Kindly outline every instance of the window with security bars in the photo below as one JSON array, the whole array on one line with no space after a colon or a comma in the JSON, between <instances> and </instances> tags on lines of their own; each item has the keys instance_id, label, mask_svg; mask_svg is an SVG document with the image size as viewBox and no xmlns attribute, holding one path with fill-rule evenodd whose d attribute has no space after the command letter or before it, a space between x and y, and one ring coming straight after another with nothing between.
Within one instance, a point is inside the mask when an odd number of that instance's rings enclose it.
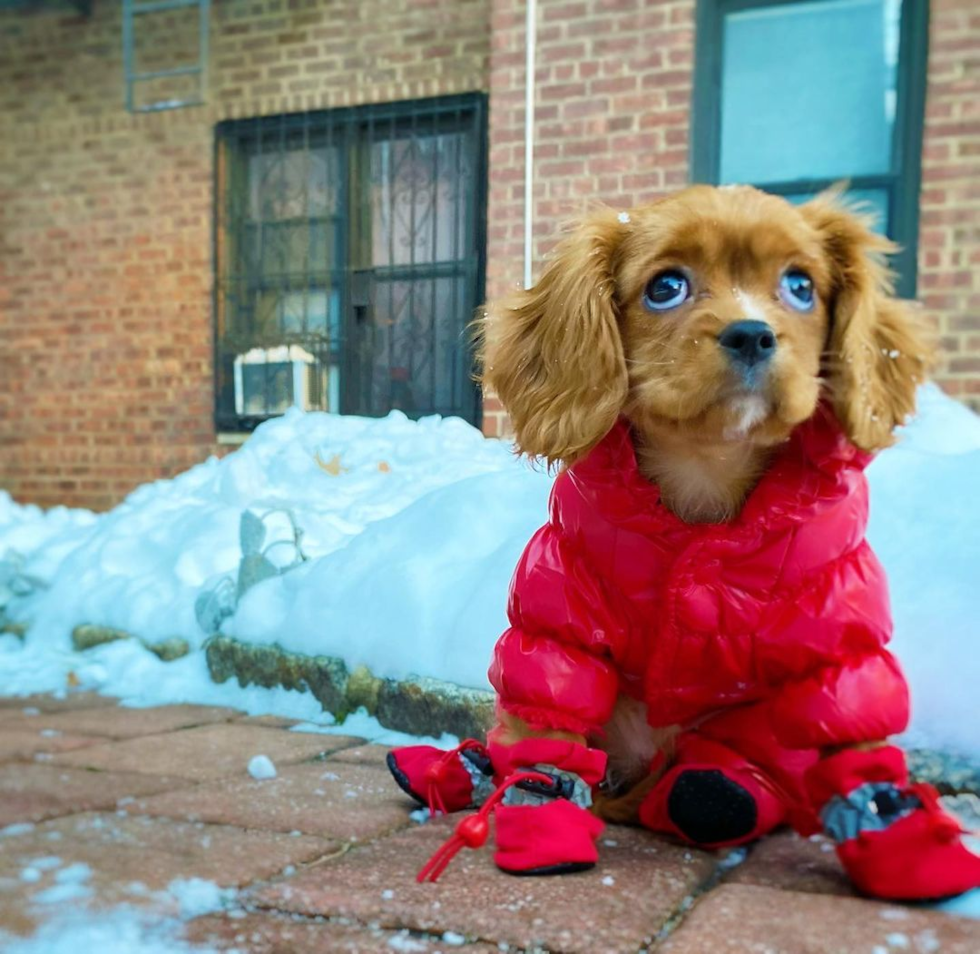
<instances>
[{"instance_id":1,"label":"window with security bars","mask_svg":"<svg viewBox=\"0 0 980 954\"><path fill-rule=\"evenodd\" d=\"M902 245L892 264L898 273L899 292L911 298L915 293L918 205L928 26L928 4L919 0L699 0L696 36L697 54L692 152L694 179L713 183L750 183L799 203L838 181L848 181L850 197L876 216L878 228Z\"/></svg>"},{"instance_id":2,"label":"window with security bars","mask_svg":"<svg viewBox=\"0 0 980 954\"><path fill-rule=\"evenodd\" d=\"M486 120L484 96L473 95L224 122L217 127L216 330L217 422L220 430L246 430L292 407L379 417L396 408L413 417L431 414L456 415L478 424L480 409L467 327L484 290Z\"/></svg>"}]
</instances>

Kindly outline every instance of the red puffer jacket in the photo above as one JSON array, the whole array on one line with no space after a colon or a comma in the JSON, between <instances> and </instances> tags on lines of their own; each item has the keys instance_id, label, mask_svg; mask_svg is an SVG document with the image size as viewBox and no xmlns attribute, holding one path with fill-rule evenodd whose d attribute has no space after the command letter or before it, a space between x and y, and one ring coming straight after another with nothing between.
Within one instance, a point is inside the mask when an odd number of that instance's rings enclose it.
<instances>
[{"instance_id":1,"label":"red puffer jacket","mask_svg":"<svg viewBox=\"0 0 980 954\"><path fill-rule=\"evenodd\" d=\"M809 748L883 738L906 727L909 695L898 665L884 647L892 632L885 572L865 540L869 496L863 470L871 458L849 443L829 409L823 408L791 436L736 518L726 524L688 525L663 506L658 489L639 474L628 426L621 421L587 457L556 478L548 522L530 541L513 577L509 607L510 628L499 638L489 676L504 709L536 726L600 733L620 692L646 701L651 725L691 725L739 704L767 700L775 739L787 748Z\"/></svg>"}]
</instances>

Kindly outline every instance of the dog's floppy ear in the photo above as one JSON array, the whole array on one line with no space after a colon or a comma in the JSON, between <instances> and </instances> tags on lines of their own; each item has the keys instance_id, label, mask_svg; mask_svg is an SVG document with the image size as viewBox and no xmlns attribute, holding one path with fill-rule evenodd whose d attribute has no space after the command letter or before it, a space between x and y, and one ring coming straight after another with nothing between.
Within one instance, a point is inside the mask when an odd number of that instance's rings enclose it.
<instances>
[{"instance_id":1,"label":"dog's floppy ear","mask_svg":"<svg viewBox=\"0 0 980 954\"><path fill-rule=\"evenodd\" d=\"M895 443L893 432L914 411L916 387L925 379L934 361L933 335L921 316L913 310L913 304L893 298L892 278L884 257L897 249L894 243L870 230L868 219L841 205L838 191L825 192L799 209L820 234L830 271L832 287L829 304L831 327L824 370L835 412L853 444L872 453Z\"/></svg>"},{"instance_id":2,"label":"dog's floppy ear","mask_svg":"<svg viewBox=\"0 0 980 954\"><path fill-rule=\"evenodd\" d=\"M498 395L513 421L518 448L527 455L568 464L586 454L613 427L627 394L627 372L618 324L613 270L622 228L615 211L605 209L591 214L560 243L537 284L490 306L481 330L482 382Z\"/></svg>"}]
</instances>

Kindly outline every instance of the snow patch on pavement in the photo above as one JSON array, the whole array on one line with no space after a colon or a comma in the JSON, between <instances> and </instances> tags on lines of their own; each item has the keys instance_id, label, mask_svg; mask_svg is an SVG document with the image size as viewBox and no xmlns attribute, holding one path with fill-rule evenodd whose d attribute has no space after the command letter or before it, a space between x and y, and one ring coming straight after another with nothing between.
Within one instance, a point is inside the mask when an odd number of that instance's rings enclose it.
<instances>
[{"instance_id":1,"label":"snow patch on pavement","mask_svg":"<svg viewBox=\"0 0 980 954\"><path fill-rule=\"evenodd\" d=\"M260 754L251 758L248 764L248 773L253 779L262 780L276 778L278 773L274 764L268 756Z\"/></svg>"},{"instance_id":2,"label":"snow patch on pavement","mask_svg":"<svg viewBox=\"0 0 980 954\"><path fill-rule=\"evenodd\" d=\"M976 889L937 905L938 909L947 913L969 918L980 919L980 889Z\"/></svg>"},{"instance_id":3,"label":"snow patch on pavement","mask_svg":"<svg viewBox=\"0 0 980 954\"><path fill-rule=\"evenodd\" d=\"M65 913L43 924L32 937L24 939L0 936L0 943L5 954L78 954L82 952L97 952L101 954L218 954L213 948L190 945L179 937L183 925L178 921L160 919L149 912L130 907L121 907L112 910L96 912L81 911Z\"/></svg>"},{"instance_id":4,"label":"snow patch on pavement","mask_svg":"<svg viewBox=\"0 0 980 954\"><path fill-rule=\"evenodd\" d=\"M147 900L147 906L120 905L105 910L89 911L83 903L95 894L87 884L93 872L87 864L78 863L62 867L60 859L53 856L32 861L35 869L56 870L53 887L32 896L32 912L44 918L34 935L27 939L17 938L0 931L0 948L7 954L76 954L80 951L107 954L210 954L213 948L189 944L182 937L185 922L203 915L227 910L232 917L236 913L237 891L200 878L173 879L164 891L151 891L137 881L130 886L130 894ZM54 912L47 910L48 905L65 901L73 903ZM60 890L65 897L44 896ZM64 894L69 889L76 889L74 894Z\"/></svg>"}]
</instances>

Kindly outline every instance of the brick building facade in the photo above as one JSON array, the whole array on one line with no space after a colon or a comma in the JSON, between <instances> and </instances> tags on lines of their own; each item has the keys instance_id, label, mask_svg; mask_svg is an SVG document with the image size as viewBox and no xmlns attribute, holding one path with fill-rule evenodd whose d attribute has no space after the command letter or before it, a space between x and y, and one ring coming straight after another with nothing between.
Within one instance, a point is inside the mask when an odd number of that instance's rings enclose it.
<instances>
[{"instance_id":1,"label":"brick building facade","mask_svg":"<svg viewBox=\"0 0 980 954\"><path fill-rule=\"evenodd\" d=\"M0 486L25 501L107 508L140 483L179 472L220 449L215 422L214 305L215 128L223 121L480 92L489 102L485 249L488 298L523 279L525 0L213 0L205 105L133 114L124 109L121 4L95 0L87 17L26 3L26 7L0 10L0 461ZM599 199L621 207L650 200L689 181L695 50L695 0L538 0L533 222L535 263L548 252L562 221ZM935 0L931 3L918 247L918 297L940 327L945 354L938 379L949 392L980 407L980 12L972 0ZM142 40L144 63L167 67L166 50L193 44L177 14L165 14ZM503 413L491 397L483 408L482 425L489 435L503 432Z\"/></svg>"}]
</instances>

